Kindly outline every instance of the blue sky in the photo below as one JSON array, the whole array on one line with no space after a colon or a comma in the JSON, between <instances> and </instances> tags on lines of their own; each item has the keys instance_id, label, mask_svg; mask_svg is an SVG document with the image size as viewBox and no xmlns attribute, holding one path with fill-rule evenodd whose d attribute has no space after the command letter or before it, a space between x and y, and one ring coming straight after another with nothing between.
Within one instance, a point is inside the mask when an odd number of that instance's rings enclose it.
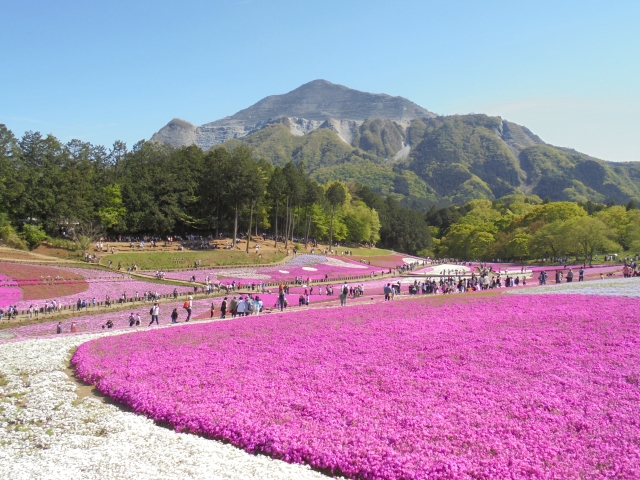
<instances>
[{"instance_id":1,"label":"blue sky","mask_svg":"<svg viewBox=\"0 0 640 480\"><path fill-rule=\"evenodd\" d=\"M139 140L148 138L175 116L199 125L230 115L268 95L285 93L310 80L321 78L365 91L403 96L438 114L488 113L525 125L549 143L573 148L607 160L640 160L637 140L640 129L640 1L445 1L221 0L168 2L162 1L0 1L2 57L0 73L0 119L19 137L28 129L52 134L65 141L75 138L107 146L119 139L131 146Z\"/></svg>"}]
</instances>

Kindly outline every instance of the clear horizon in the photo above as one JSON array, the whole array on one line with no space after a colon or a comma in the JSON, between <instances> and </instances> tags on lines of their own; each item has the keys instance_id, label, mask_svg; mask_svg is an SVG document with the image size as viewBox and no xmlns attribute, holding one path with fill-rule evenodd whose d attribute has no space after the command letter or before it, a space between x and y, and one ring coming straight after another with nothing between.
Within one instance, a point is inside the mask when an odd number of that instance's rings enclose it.
<instances>
[{"instance_id":1,"label":"clear horizon","mask_svg":"<svg viewBox=\"0 0 640 480\"><path fill-rule=\"evenodd\" d=\"M52 3L40 1L3 4L4 27L0 36L6 47L0 82L0 120L19 138L28 130L50 133L65 142L75 138L108 147L120 139L130 147L139 140L148 139L175 116L198 126L231 115L269 95L284 94L311 80L322 79L358 90L404 97L440 115L479 113L499 116L529 128L547 143L572 149L609 161L640 161L635 139L640 126L639 62L640 34L635 24L640 12L638 2L514 2L498 1L485 5L475 2L389 1L300 3L287 0L238 0L214 2L112 2L103 5L72 1Z\"/></svg>"}]
</instances>

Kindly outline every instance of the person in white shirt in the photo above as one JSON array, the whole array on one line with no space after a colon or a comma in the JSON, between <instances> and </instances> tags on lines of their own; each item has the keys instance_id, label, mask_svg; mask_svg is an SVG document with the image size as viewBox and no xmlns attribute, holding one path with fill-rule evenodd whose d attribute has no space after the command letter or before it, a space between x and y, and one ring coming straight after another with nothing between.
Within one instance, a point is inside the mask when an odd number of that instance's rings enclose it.
<instances>
[{"instance_id":1,"label":"person in white shirt","mask_svg":"<svg viewBox=\"0 0 640 480\"><path fill-rule=\"evenodd\" d=\"M160 311L158 303L155 303L150 312L151 316L151 321L149 325L150 327L154 322L155 320L156 325L160 325L158 320L159 316L159 311Z\"/></svg>"},{"instance_id":2,"label":"person in white shirt","mask_svg":"<svg viewBox=\"0 0 640 480\"><path fill-rule=\"evenodd\" d=\"M246 306L245 300L241 297L239 301L238 302L236 309L238 315L241 316L245 316Z\"/></svg>"}]
</instances>

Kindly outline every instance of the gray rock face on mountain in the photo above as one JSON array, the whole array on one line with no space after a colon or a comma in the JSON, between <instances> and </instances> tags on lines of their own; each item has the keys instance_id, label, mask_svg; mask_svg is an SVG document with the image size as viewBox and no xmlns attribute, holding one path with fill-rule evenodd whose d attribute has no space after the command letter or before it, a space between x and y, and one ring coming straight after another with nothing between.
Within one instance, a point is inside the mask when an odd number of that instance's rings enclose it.
<instances>
[{"instance_id":1,"label":"gray rock face on mountain","mask_svg":"<svg viewBox=\"0 0 640 480\"><path fill-rule=\"evenodd\" d=\"M538 136L534 134L526 127L504 120L503 119L500 125L495 132L507 145L513 154L517 157L524 148L538 144L546 144Z\"/></svg>"},{"instance_id":2,"label":"gray rock face on mountain","mask_svg":"<svg viewBox=\"0 0 640 480\"><path fill-rule=\"evenodd\" d=\"M294 135L301 135L319 128L331 128L347 143L351 143L357 129L366 119L380 118L387 119L406 125L413 119L435 117L433 113L402 97L395 97L384 94L375 94L358 91L323 80L314 80L286 94L270 96L231 116L198 127L179 119L174 119L153 136L150 140L178 147L195 144L204 149L208 149L231 138L241 138L283 118L288 119L288 125Z\"/></svg>"}]
</instances>

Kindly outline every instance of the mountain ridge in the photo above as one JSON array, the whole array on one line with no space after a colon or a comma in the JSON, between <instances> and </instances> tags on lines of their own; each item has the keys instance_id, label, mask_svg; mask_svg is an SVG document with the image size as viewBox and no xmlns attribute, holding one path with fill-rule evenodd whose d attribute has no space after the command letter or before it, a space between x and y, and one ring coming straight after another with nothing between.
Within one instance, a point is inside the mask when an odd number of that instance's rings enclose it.
<instances>
[{"instance_id":1,"label":"mountain ridge","mask_svg":"<svg viewBox=\"0 0 640 480\"><path fill-rule=\"evenodd\" d=\"M506 195L522 193L559 200L606 202L624 202L640 198L640 162L619 163L607 162L570 149L549 145L527 128L502 118L479 114L439 116L404 98L358 91L323 80L313 80L285 94L268 96L234 115L199 126L174 118L150 140L178 147L195 144L206 150L221 144L231 149L241 142L248 145L256 155L278 166L288 162L305 163L308 174L320 182L339 180L358 182L383 195L390 195L417 206L459 204L475 199L493 200Z\"/></svg>"},{"instance_id":2,"label":"mountain ridge","mask_svg":"<svg viewBox=\"0 0 640 480\"><path fill-rule=\"evenodd\" d=\"M230 116L198 126L181 119L174 119L151 137L151 141L168 144L177 147L195 144L206 150L233 138L242 138L282 118L288 118L294 134L302 135L320 128L331 128L347 143L351 143L354 130L366 120L372 118L384 118L406 124L415 118L424 117L428 119L436 115L403 97L369 93L356 90L324 80L313 80L285 94L268 96L252 105Z\"/></svg>"}]
</instances>

